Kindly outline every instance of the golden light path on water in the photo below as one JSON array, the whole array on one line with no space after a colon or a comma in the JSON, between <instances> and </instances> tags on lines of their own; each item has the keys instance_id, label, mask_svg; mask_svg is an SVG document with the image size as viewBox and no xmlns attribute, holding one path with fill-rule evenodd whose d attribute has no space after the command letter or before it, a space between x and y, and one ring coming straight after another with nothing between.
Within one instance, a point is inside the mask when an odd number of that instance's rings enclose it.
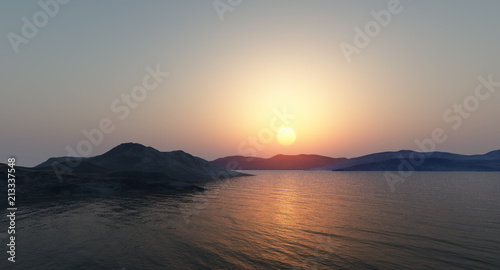
<instances>
[{"instance_id":1,"label":"golden light path on water","mask_svg":"<svg viewBox=\"0 0 500 270\"><path fill-rule=\"evenodd\" d=\"M63 269L179 269L450 269L458 265L468 269L497 269L500 244L497 209L500 207L498 173L447 173L416 172L395 192L390 192L382 172L271 171L248 171L256 176L234 178L209 184L206 191L193 194L120 196L100 198L79 198L26 202L24 213L27 221L18 225L23 234L19 241L19 257L28 257L34 260L22 260L12 269L54 269L54 261ZM49 257L53 260L42 260Z\"/></svg>"}]
</instances>

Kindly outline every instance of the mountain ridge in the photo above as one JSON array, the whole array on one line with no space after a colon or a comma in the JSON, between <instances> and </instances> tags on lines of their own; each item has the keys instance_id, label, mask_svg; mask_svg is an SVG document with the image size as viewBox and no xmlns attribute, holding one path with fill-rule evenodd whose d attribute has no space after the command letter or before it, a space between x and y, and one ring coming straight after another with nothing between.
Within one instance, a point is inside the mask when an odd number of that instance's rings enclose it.
<instances>
[{"instance_id":1,"label":"mountain ridge","mask_svg":"<svg viewBox=\"0 0 500 270\"><path fill-rule=\"evenodd\" d=\"M479 154L465 155L453 153L436 151L434 152L419 152L411 150L393 151L379 152L353 158L336 158L311 154L287 155L279 154L269 158L234 155L216 159L211 162L222 167L232 162L232 166L239 165L238 169L245 170L323 170L346 171L399 171L402 162L408 162L413 169L417 171L500 171L500 150L491 151L485 154ZM322 166L311 166L315 158L320 158L321 162L325 162L332 161L332 163Z\"/></svg>"},{"instance_id":2,"label":"mountain ridge","mask_svg":"<svg viewBox=\"0 0 500 270\"><path fill-rule=\"evenodd\" d=\"M237 156L229 156L213 160L212 163L222 167L225 167L232 163L232 165L238 166L237 168L241 170L305 170L330 164L333 164L347 159L343 158L335 158L311 154L289 155L279 154L269 158Z\"/></svg>"},{"instance_id":3,"label":"mountain ridge","mask_svg":"<svg viewBox=\"0 0 500 270\"><path fill-rule=\"evenodd\" d=\"M100 155L92 157L52 157L36 166L29 168L16 166L16 185L18 186L17 195L23 197L81 196L138 193L156 193L191 192L204 190L201 186L209 182L240 176L247 176L248 174L227 170L198 157L189 154L180 150L169 152L161 152L156 149L136 143L123 143ZM6 182L7 164L0 164L0 182Z\"/></svg>"},{"instance_id":4,"label":"mountain ridge","mask_svg":"<svg viewBox=\"0 0 500 270\"><path fill-rule=\"evenodd\" d=\"M401 150L399 151L374 153L367 155L349 159L342 162L312 169L313 170L353 171L397 171L401 169L403 165L410 166L416 171L500 171L500 150L496 150L482 155L466 155L444 152L420 152L409 150Z\"/></svg>"}]
</instances>

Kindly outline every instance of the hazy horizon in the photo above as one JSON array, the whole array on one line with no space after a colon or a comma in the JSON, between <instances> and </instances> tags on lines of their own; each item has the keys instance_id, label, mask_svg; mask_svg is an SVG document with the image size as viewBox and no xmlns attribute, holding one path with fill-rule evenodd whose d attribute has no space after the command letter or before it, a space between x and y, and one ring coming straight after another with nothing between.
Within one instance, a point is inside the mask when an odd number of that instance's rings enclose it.
<instances>
[{"instance_id":1,"label":"hazy horizon","mask_svg":"<svg viewBox=\"0 0 500 270\"><path fill-rule=\"evenodd\" d=\"M235 155L221 156L214 159L205 159L208 161L213 161L220 158L225 158L235 156L252 157L268 159L280 155L294 156L303 155L312 155L325 156L319 154L311 153L287 154L276 153L270 156L247 156L236 154ZM356 158L378 153L389 152L408 151L407 149L401 149L397 150L390 150L377 152L367 153L363 154L359 156L346 157L342 156L326 156L324 157L339 158L345 158L349 159ZM499 151L500 149L493 149L493 150L482 153L465 154L461 153L450 152L448 153L463 155L481 155L489 153L495 151ZM181 149L166 150L158 149L152 146L141 144L147 147L152 147L161 152L179 151L185 151ZM97 153L88 157L91 157L101 155L118 146L117 145L109 149L106 149L102 152ZM61 156L55 156L51 157L47 157L42 161L31 166L38 165L46 161L51 158L58 157L63 157ZM125 143L133 143L142 144L136 142L122 142ZM412 151L423 152L418 150L409 150ZM198 155L191 153L187 153L196 156ZM437 151L440 152L442 151Z\"/></svg>"},{"instance_id":2,"label":"hazy horizon","mask_svg":"<svg viewBox=\"0 0 500 270\"><path fill-rule=\"evenodd\" d=\"M76 151L79 146L90 156L100 155L122 142L137 142L164 151L181 150L208 160L227 156L255 154L260 157L271 157L278 154L310 154L351 158L383 151L420 150L414 140L426 140L434 136L443 142L436 142L436 150L461 154L481 154L500 149L498 120L500 95L496 82L500 81L500 37L498 33L500 1L399 1L297 1L243 1L223 13L218 12L212 1L105 1L40 1L58 5L45 7L34 1L4 1L0 5L0 48L2 89L0 103L2 137L0 162L5 163L8 156L16 156L20 166L34 166L51 157L68 155L67 146ZM81 142L89 139L83 134L96 129L107 129L88 150ZM293 130L295 140L286 137L278 144L277 133L283 126ZM357 39L357 28L366 33L366 27L378 33ZM345 55L346 44L360 52ZM390 10L390 19L383 16ZM140 87L152 89L140 92Z\"/></svg>"}]
</instances>

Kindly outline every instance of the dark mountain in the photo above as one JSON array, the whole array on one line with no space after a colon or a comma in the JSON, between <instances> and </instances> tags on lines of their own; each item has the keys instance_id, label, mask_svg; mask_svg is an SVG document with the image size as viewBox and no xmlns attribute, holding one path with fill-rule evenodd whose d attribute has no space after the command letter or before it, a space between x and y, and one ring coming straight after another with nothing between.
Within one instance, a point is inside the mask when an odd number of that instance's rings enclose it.
<instances>
[{"instance_id":1,"label":"dark mountain","mask_svg":"<svg viewBox=\"0 0 500 270\"><path fill-rule=\"evenodd\" d=\"M435 152L423 153L406 150L395 152L389 152L377 153L356 158L349 159L342 162L313 169L314 170L354 171L397 171L401 169L406 170L410 168L416 171L500 171L500 151L494 151L484 155L462 155L443 152Z\"/></svg>"},{"instance_id":2,"label":"dark mountain","mask_svg":"<svg viewBox=\"0 0 500 270\"><path fill-rule=\"evenodd\" d=\"M101 155L88 158L65 157L51 158L35 167L31 168L20 167L16 166L16 186L17 196L26 197L103 195L110 194L139 193L190 192L204 190L197 185L202 185L210 181L238 176L245 176L246 174L226 170L207 161L181 151L161 152L153 148L134 143L124 143ZM0 163L0 184L7 181L7 165Z\"/></svg>"},{"instance_id":3,"label":"dark mountain","mask_svg":"<svg viewBox=\"0 0 500 270\"><path fill-rule=\"evenodd\" d=\"M247 170L306 170L340 162L346 160L345 158L334 158L317 155L307 155L303 154L301 155L277 155L267 159L263 158L236 156L232 156L216 159L211 163L225 168L228 164L238 164L238 169Z\"/></svg>"},{"instance_id":4,"label":"dark mountain","mask_svg":"<svg viewBox=\"0 0 500 270\"><path fill-rule=\"evenodd\" d=\"M45 197L70 196L94 196L139 193L180 193L200 191L204 189L186 181L176 179L164 173L146 172L122 172L90 173L57 171L45 167L41 169L31 168L16 167L16 197L28 198ZM0 164L0 184L7 185L7 164ZM5 198L8 193L0 194L0 198Z\"/></svg>"},{"instance_id":5,"label":"dark mountain","mask_svg":"<svg viewBox=\"0 0 500 270\"><path fill-rule=\"evenodd\" d=\"M182 151L162 152L150 147L146 147L140 144L134 143L126 143L120 145L101 155L90 158L87 161L92 164L106 169L113 172L135 171L152 172L159 172L166 173L174 178L191 182L196 183L208 181L222 174L231 177L244 175L243 174L227 170L198 157L196 157Z\"/></svg>"},{"instance_id":6,"label":"dark mountain","mask_svg":"<svg viewBox=\"0 0 500 270\"><path fill-rule=\"evenodd\" d=\"M109 172L109 170L94 164L88 161L88 158L72 157L53 157L55 158L50 158L46 161L32 168L34 169L41 170L51 170L55 169L51 166L56 163L61 169L67 168L67 171L70 171L74 173L100 173Z\"/></svg>"},{"instance_id":7,"label":"dark mountain","mask_svg":"<svg viewBox=\"0 0 500 270\"><path fill-rule=\"evenodd\" d=\"M500 150L495 150L497 151L493 151L486 154L484 156L488 158L495 159L499 159L500 161Z\"/></svg>"}]
</instances>

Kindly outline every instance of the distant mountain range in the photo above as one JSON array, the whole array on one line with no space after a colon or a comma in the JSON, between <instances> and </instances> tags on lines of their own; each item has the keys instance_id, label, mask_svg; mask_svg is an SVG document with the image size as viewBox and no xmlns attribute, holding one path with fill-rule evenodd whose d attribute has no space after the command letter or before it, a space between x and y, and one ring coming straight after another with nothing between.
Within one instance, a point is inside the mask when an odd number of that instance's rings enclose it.
<instances>
[{"instance_id":1,"label":"distant mountain range","mask_svg":"<svg viewBox=\"0 0 500 270\"><path fill-rule=\"evenodd\" d=\"M210 181L239 176L246 176L247 174L227 170L198 157L193 156L182 151L162 152L150 147L135 143L124 143L101 155L87 158L77 157L60 157L50 158L46 161L32 168L20 167L16 166L16 186L17 196L28 197L100 195L130 193L153 193L176 192L189 192L203 190L200 186ZM0 164L0 183L7 181L7 164ZM0 197L6 194L1 193Z\"/></svg>"},{"instance_id":2,"label":"distant mountain range","mask_svg":"<svg viewBox=\"0 0 500 270\"><path fill-rule=\"evenodd\" d=\"M352 171L397 171L401 169L406 170L410 168L415 171L500 171L500 150L493 151L483 155L464 155L442 152L430 152L424 153L406 150L395 152L386 152L378 153L345 160L346 161L317 168L313 170Z\"/></svg>"},{"instance_id":3,"label":"distant mountain range","mask_svg":"<svg viewBox=\"0 0 500 270\"><path fill-rule=\"evenodd\" d=\"M238 169L245 170L306 170L338 163L347 160L346 158L334 158L317 155L309 155L303 154L301 155L277 155L270 158L247 157L241 156L230 156L214 160L212 163L216 165L224 168L229 164L235 164Z\"/></svg>"},{"instance_id":4,"label":"distant mountain range","mask_svg":"<svg viewBox=\"0 0 500 270\"><path fill-rule=\"evenodd\" d=\"M500 150L495 151L482 155L463 155L441 152L422 153L408 150L404 150L396 152L385 152L372 154L351 159L341 158L337 158L315 155L278 155L268 159L255 157L231 156L217 159L211 162L224 168L227 164L237 164L241 170L319 170L342 171L397 171L401 169L406 170L410 169L417 171L500 171Z\"/></svg>"},{"instance_id":5,"label":"distant mountain range","mask_svg":"<svg viewBox=\"0 0 500 270\"><path fill-rule=\"evenodd\" d=\"M134 193L192 192L202 190L205 183L220 179L249 175L243 173L227 170L227 166L239 170L319 170L342 171L394 171L403 170L426 171L500 171L500 149L483 155L463 155L441 152L422 153L406 150L373 154L350 159L329 157L317 155L277 155L267 159L254 157L232 156L218 159L210 162L182 151L162 152L150 147L135 143L124 143L101 155L87 158L77 157L54 157L32 168L16 166L16 195L22 197L73 196ZM0 164L0 185L7 185L7 164ZM0 193L0 199L6 197L6 193Z\"/></svg>"}]
</instances>

